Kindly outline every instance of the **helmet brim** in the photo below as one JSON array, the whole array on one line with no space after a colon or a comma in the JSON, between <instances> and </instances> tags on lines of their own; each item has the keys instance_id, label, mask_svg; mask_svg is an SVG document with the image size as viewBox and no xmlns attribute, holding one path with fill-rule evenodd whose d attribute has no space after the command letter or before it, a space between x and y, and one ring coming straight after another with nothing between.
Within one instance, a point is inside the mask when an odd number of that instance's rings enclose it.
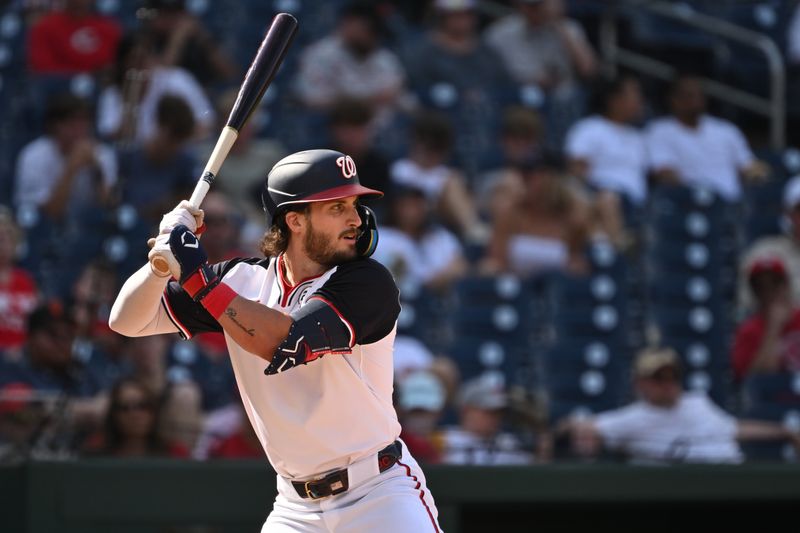
<instances>
[{"instance_id":1,"label":"helmet brim","mask_svg":"<svg viewBox=\"0 0 800 533\"><path fill-rule=\"evenodd\" d=\"M383 192L365 187L359 184L355 183L337 187L315 193L300 200L282 202L278 207L282 207L288 205L315 202L329 201L344 198L351 196L366 197L383 197Z\"/></svg>"}]
</instances>

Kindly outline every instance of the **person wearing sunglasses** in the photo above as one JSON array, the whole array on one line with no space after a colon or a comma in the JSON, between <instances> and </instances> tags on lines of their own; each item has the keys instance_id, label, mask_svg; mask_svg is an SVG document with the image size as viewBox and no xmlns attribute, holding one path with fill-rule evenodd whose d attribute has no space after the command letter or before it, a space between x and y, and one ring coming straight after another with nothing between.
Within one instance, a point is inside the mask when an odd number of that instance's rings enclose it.
<instances>
[{"instance_id":1,"label":"person wearing sunglasses","mask_svg":"<svg viewBox=\"0 0 800 533\"><path fill-rule=\"evenodd\" d=\"M632 404L584 418L573 418L560 424L559 432L569 434L574 452L581 457L597 456L601 451L617 452L631 462L650 464L702 463L740 463L746 460L739 443L746 440L788 440L795 448L800 449L800 435L779 424L765 421L737 419L718 406L703 392L685 391L682 385L682 369L679 356L669 347L646 348L638 354L633 364L633 382L637 398Z\"/></svg>"},{"instance_id":2,"label":"person wearing sunglasses","mask_svg":"<svg viewBox=\"0 0 800 533\"><path fill-rule=\"evenodd\" d=\"M134 379L124 378L115 384L110 393L110 401L102 432L90 438L85 447L85 454L91 456L108 456L122 458L145 457L162 457L185 458L189 455L188 450L180 444L168 441L160 434L158 421L160 409L156 398L144 384Z\"/></svg>"}]
</instances>

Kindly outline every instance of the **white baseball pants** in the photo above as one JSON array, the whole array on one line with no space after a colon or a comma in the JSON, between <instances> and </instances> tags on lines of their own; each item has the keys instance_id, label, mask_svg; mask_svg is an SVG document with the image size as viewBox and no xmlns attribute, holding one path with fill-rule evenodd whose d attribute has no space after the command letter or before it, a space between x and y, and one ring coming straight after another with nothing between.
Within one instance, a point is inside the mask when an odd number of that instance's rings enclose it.
<instances>
[{"instance_id":1,"label":"white baseball pants","mask_svg":"<svg viewBox=\"0 0 800 533\"><path fill-rule=\"evenodd\" d=\"M433 498L427 488L425 478L419 466L404 445L403 456L397 464L382 473L378 472L377 458L373 456L358 462L348 468L349 490L341 494L316 500L301 499L291 483L278 475L278 494L272 510L260 533L442 533L438 523L438 513Z\"/></svg>"}]
</instances>

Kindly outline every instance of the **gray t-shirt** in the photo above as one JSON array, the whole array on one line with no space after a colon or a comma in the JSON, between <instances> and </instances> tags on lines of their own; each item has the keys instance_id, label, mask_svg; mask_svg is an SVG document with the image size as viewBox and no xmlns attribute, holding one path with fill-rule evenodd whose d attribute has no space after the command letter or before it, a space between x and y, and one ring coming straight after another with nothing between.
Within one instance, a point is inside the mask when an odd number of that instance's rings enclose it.
<instances>
[{"instance_id":1,"label":"gray t-shirt","mask_svg":"<svg viewBox=\"0 0 800 533\"><path fill-rule=\"evenodd\" d=\"M534 28L529 26L521 16L515 14L499 19L485 30L485 41L503 60L511 75L518 84L541 84L543 79L558 80L553 89L571 87L576 82L576 73L565 42L554 26L550 25ZM575 21L568 19L562 22L574 39L586 42L587 38L581 26Z\"/></svg>"}]
</instances>

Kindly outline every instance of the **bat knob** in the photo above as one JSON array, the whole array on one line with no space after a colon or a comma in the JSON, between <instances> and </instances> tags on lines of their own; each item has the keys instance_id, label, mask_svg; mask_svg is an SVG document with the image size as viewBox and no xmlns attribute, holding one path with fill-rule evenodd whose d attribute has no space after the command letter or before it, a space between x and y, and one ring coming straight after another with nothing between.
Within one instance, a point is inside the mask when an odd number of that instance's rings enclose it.
<instances>
[{"instance_id":1,"label":"bat knob","mask_svg":"<svg viewBox=\"0 0 800 533\"><path fill-rule=\"evenodd\" d=\"M152 270L157 276L162 277L168 277L171 273L168 261L164 257L160 256L153 256L150 261L150 265Z\"/></svg>"}]
</instances>

